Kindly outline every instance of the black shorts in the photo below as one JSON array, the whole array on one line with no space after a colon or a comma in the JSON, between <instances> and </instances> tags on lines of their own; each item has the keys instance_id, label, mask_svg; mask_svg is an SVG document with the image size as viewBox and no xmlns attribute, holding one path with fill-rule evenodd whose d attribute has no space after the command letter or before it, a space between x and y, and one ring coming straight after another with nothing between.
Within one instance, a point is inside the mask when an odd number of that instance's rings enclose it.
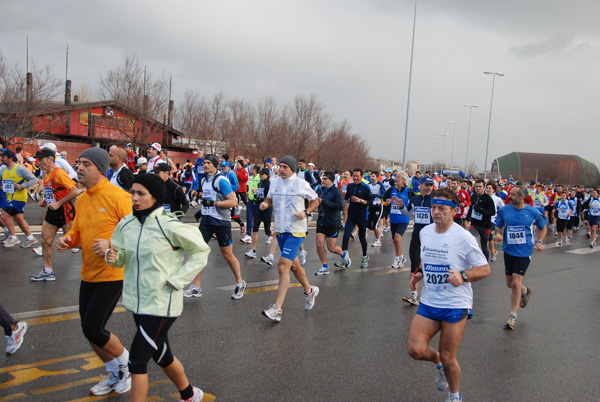
<instances>
[{"instance_id":1,"label":"black shorts","mask_svg":"<svg viewBox=\"0 0 600 402\"><path fill-rule=\"evenodd\" d=\"M21 214L25 213L21 210L21 211L13 207L5 207L4 206L3 211L7 213L12 217L16 216L17 214Z\"/></svg>"},{"instance_id":2,"label":"black shorts","mask_svg":"<svg viewBox=\"0 0 600 402\"><path fill-rule=\"evenodd\" d=\"M75 213L74 214L74 209L70 210L72 211L71 216L66 215L63 207L62 206L58 209L53 211L53 210L48 209L44 220L48 223L59 228L61 228L72 221L74 217Z\"/></svg>"},{"instance_id":3,"label":"black shorts","mask_svg":"<svg viewBox=\"0 0 600 402\"><path fill-rule=\"evenodd\" d=\"M569 221L568 219L563 219L557 218L556 224L557 226L557 232L562 233L565 231L565 227L566 228Z\"/></svg>"},{"instance_id":4,"label":"black shorts","mask_svg":"<svg viewBox=\"0 0 600 402\"><path fill-rule=\"evenodd\" d=\"M373 230L377 227L382 216L383 206L382 204L378 204L380 205L375 205L371 207L369 207L368 214L368 221L367 225L368 229Z\"/></svg>"},{"instance_id":5,"label":"black shorts","mask_svg":"<svg viewBox=\"0 0 600 402\"><path fill-rule=\"evenodd\" d=\"M217 240L219 247L226 247L232 245L231 225L223 226L202 224L201 222L199 229L203 237L204 241L208 244L213 235L216 234Z\"/></svg>"},{"instance_id":6,"label":"black shorts","mask_svg":"<svg viewBox=\"0 0 600 402\"><path fill-rule=\"evenodd\" d=\"M505 270L505 276L511 276L514 274L518 274L524 276L527 269L531 261L531 257L516 257L509 254L505 252L504 254Z\"/></svg>"},{"instance_id":7,"label":"black shorts","mask_svg":"<svg viewBox=\"0 0 600 402\"><path fill-rule=\"evenodd\" d=\"M386 219L387 218L389 217L391 208L391 204L388 205L383 207L383 214L382 218Z\"/></svg>"},{"instance_id":8,"label":"black shorts","mask_svg":"<svg viewBox=\"0 0 600 402\"><path fill-rule=\"evenodd\" d=\"M321 226L317 225L316 230L316 234L320 233L325 235L325 237L330 238L337 238L339 233L339 228L334 227L330 226Z\"/></svg>"},{"instance_id":9,"label":"black shorts","mask_svg":"<svg viewBox=\"0 0 600 402\"><path fill-rule=\"evenodd\" d=\"M392 233L392 237L393 239L397 233L398 235L403 236L408 226L408 223L390 223L391 233Z\"/></svg>"}]
</instances>

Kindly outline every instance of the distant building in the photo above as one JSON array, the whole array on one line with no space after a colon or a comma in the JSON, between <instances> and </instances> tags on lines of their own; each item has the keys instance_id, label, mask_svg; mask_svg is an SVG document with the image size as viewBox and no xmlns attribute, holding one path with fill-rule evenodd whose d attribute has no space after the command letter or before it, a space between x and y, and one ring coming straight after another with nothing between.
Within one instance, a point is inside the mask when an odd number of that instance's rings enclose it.
<instances>
[{"instance_id":1,"label":"distant building","mask_svg":"<svg viewBox=\"0 0 600 402\"><path fill-rule=\"evenodd\" d=\"M600 185L600 171L596 165L576 155L547 154L533 153L513 152L495 159L492 163L492 167L489 177L494 178L501 177L506 179L511 175L515 180L524 182L532 180L536 180L539 182L551 182L560 184L571 185L579 184L587 186L593 186Z\"/></svg>"}]
</instances>

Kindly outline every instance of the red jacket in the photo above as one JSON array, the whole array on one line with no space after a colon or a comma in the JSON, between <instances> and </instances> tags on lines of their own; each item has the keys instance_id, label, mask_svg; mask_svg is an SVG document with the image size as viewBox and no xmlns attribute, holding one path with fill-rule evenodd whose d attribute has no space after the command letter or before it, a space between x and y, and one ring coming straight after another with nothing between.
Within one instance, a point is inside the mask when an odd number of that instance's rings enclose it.
<instances>
[{"instance_id":1,"label":"red jacket","mask_svg":"<svg viewBox=\"0 0 600 402\"><path fill-rule=\"evenodd\" d=\"M236 191L239 193L247 193L248 190L247 185L248 179L249 179L247 170L243 167L236 170L235 173L238 180L239 185L239 189Z\"/></svg>"}]
</instances>

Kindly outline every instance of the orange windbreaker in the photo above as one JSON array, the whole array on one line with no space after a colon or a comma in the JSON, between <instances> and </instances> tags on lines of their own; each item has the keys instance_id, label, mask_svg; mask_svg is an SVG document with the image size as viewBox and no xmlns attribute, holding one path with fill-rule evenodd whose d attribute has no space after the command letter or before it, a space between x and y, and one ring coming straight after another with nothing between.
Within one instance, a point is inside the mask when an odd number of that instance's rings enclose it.
<instances>
[{"instance_id":1,"label":"orange windbreaker","mask_svg":"<svg viewBox=\"0 0 600 402\"><path fill-rule=\"evenodd\" d=\"M106 282L123 280L123 269L109 266L104 259L104 255L100 256L96 255L93 250L94 239L111 239L114 230L121 219L132 212L132 203L130 194L105 179L80 195L75 204L76 215L71 229L65 236L70 236L69 246L72 248L77 247L81 244L82 260L81 279L86 282Z\"/></svg>"}]
</instances>

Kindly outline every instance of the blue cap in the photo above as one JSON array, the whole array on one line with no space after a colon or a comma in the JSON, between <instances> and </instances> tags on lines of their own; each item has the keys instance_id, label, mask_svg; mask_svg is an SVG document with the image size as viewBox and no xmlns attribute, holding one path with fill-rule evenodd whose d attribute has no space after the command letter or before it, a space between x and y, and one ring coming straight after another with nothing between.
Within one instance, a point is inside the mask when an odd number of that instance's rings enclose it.
<instances>
[{"instance_id":1,"label":"blue cap","mask_svg":"<svg viewBox=\"0 0 600 402\"><path fill-rule=\"evenodd\" d=\"M421 184L434 184L434 179L428 176L425 176L421 178L420 181Z\"/></svg>"},{"instance_id":2,"label":"blue cap","mask_svg":"<svg viewBox=\"0 0 600 402\"><path fill-rule=\"evenodd\" d=\"M223 161L221 164L221 166L228 167L230 167L231 166L229 162L227 161Z\"/></svg>"}]
</instances>

